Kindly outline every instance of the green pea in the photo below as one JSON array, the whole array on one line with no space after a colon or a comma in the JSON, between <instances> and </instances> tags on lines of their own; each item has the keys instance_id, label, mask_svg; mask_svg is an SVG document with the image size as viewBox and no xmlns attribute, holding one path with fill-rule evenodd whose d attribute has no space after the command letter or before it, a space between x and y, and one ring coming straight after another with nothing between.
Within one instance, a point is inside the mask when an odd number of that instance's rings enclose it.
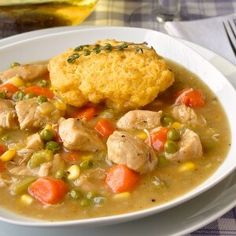
<instances>
[{"instance_id":1,"label":"green pea","mask_svg":"<svg viewBox=\"0 0 236 236\"><path fill-rule=\"evenodd\" d=\"M40 105L41 104L48 101L47 97L43 96L39 96L37 97L37 101Z\"/></svg>"},{"instance_id":2,"label":"green pea","mask_svg":"<svg viewBox=\"0 0 236 236\"><path fill-rule=\"evenodd\" d=\"M60 150L60 146L57 142L53 141L50 141L46 143L46 149L49 150L50 150L54 153Z\"/></svg>"},{"instance_id":3,"label":"green pea","mask_svg":"<svg viewBox=\"0 0 236 236\"><path fill-rule=\"evenodd\" d=\"M47 141L51 141L54 137L55 136L53 131L48 129L44 129L40 132L40 136L42 140Z\"/></svg>"},{"instance_id":4,"label":"green pea","mask_svg":"<svg viewBox=\"0 0 236 236\"><path fill-rule=\"evenodd\" d=\"M174 142L169 140L165 143L164 148L166 153L173 153L177 152L178 148L178 145Z\"/></svg>"},{"instance_id":5,"label":"green pea","mask_svg":"<svg viewBox=\"0 0 236 236\"><path fill-rule=\"evenodd\" d=\"M65 177L65 171L61 169L61 170L56 171L55 176L55 178L59 179L63 179L61 178Z\"/></svg>"},{"instance_id":6,"label":"green pea","mask_svg":"<svg viewBox=\"0 0 236 236\"><path fill-rule=\"evenodd\" d=\"M22 194L27 191L29 185L36 180L36 177L26 177L26 178L19 182L14 185L12 189L13 193L18 195Z\"/></svg>"},{"instance_id":7,"label":"green pea","mask_svg":"<svg viewBox=\"0 0 236 236\"><path fill-rule=\"evenodd\" d=\"M80 167L83 169L88 169L92 167L93 166L93 162L90 160L85 160L80 163Z\"/></svg>"},{"instance_id":8,"label":"green pea","mask_svg":"<svg viewBox=\"0 0 236 236\"><path fill-rule=\"evenodd\" d=\"M73 199L76 200L82 197L82 193L80 191L73 189L69 192L69 196Z\"/></svg>"},{"instance_id":9,"label":"green pea","mask_svg":"<svg viewBox=\"0 0 236 236\"><path fill-rule=\"evenodd\" d=\"M46 80L40 80L37 84L38 86L43 87L47 87L48 85L48 81Z\"/></svg>"},{"instance_id":10,"label":"green pea","mask_svg":"<svg viewBox=\"0 0 236 236\"><path fill-rule=\"evenodd\" d=\"M10 68L13 68L17 66L20 66L20 63L16 62L14 62L10 64Z\"/></svg>"},{"instance_id":11,"label":"green pea","mask_svg":"<svg viewBox=\"0 0 236 236\"><path fill-rule=\"evenodd\" d=\"M30 99L36 96L34 95L36 94L30 93L29 93L25 95L24 98L25 99Z\"/></svg>"},{"instance_id":12,"label":"green pea","mask_svg":"<svg viewBox=\"0 0 236 236\"><path fill-rule=\"evenodd\" d=\"M14 93L12 97L13 100L16 101L20 101L24 99L25 93L21 91L17 91L19 92Z\"/></svg>"},{"instance_id":13,"label":"green pea","mask_svg":"<svg viewBox=\"0 0 236 236\"><path fill-rule=\"evenodd\" d=\"M85 198L80 201L80 205L83 207L87 207L87 206L91 205L91 200L90 200L86 198Z\"/></svg>"},{"instance_id":14,"label":"green pea","mask_svg":"<svg viewBox=\"0 0 236 236\"><path fill-rule=\"evenodd\" d=\"M107 109L103 111L98 115L103 118L112 119L114 117L114 113L112 109Z\"/></svg>"},{"instance_id":15,"label":"green pea","mask_svg":"<svg viewBox=\"0 0 236 236\"><path fill-rule=\"evenodd\" d=\"M0 99L5 99L6 97L6 93L4 92L0 92Z\"/></svg>"},{"instance_id":16,"label":"green pea","mask_svg":"<svg viewBox=\"0 0 236 236\"><path fill-rule=\"evenodd\" d=\"M54 157L52 162L52 166L51 170L52 174L55 178L61 179L65 177L66 173L66 166L65 161L60 157L62 156L57 155L55 156Z\"/></svg>"},{"instance_id":17,"label":"green pea","mask_svg":"<svg viewBox=\"0 0 236 236\"><path fill-rule=\"evenodd\" d=\"M180 133L175 129L173 128L169 130L167 134L167 138L174 141L178 141L180 138Z\"/></svg>"},{"instance_id":18,"label":"green pea","mask_svg":"<svg viewBox=\"0 0 236 236\"><path fill-rule=\"evenodd\" d=\"M158 165L161 166L166 166L168 163L169 162L166 158L164 154L160 154L158 157Z\"/></svg>"},{"instance_id":19,"label":"green pea","mask_svg":"<svg viewBox=\"0 0 236 236\"><path fill-rule=\"evenodd\" d=\"M211 138L202 138L201 141L205 151L207 152L214 148L217 144L217 142Z\"/></svg>"},{"instance_id":20,"label":"green pea","mask_svg":"<svg viewBox=\"0 0 236 236\"><path fill-rule=\"evenodd\" d=\"M30 159L28 163L29 167L31 168L35 168L39 166L43 163L51 161L53 158L53 154L51 150L42 150L34 153L33 154Z\"/></svg>"},{"instance_id":21,"label":"green pea","mask_svg":"<svg viewBox=\"0 0 236 236\"><path fill-rule=\"evenodd\" d=\"M174 119L171 117L167 115L166 115L161 118L161 122L164 126L168 126L174 122Z\"/></svg>"}]
</instances>

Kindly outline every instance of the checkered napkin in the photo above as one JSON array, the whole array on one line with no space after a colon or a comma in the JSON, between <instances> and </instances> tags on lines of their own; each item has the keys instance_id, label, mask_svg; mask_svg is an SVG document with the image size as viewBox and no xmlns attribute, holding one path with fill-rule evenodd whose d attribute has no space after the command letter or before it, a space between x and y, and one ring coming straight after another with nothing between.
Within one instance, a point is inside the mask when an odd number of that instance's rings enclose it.
<instances>
[{"instance_id":1,"label":"checkered napkin","mask_svg":"<svg viewBox=\"0 0 236 236\"><path fill-rule=\"evenodd\" d=\"M144 6L147 5L151 5L153 10L157 5L158 0L99 0L95 11L87 19L82 25L96 25L129 26L131 25L139 27L157 29L158 26L155 23L155 18L150 22L150 12L148 12ZM222 15L231 14L236 12L236 0L181 0L181 18L184 20L193 20ZM130 22L130 16L133 12L132 22Z\"/></svg>"},{"instance_id":2,"label":"checkered napkin","mask_svg":"<svg viewBox=\"0 0 236 236\"><path fill-rule=\"evenodd\" d=\"M154 10L157 4L157 0L143 0L139 1L135 0L100 0L97 5L96 9L87 19L82 25L100 25L123 26L132 26L155 29L159 29L154 18L150 20L150 13L145 10L145 5L151 4ZM222 15L231 14L236 12L236 0L181 0L181 15L182 19L187 20L193 20ZM229 235L236 235L236 207L229 212L220 218L216 221L210 224L203 228L191 233L191 235L198 235L205 236L203 235L211 236L220 235L224 236ZM130 17L132 13L132 18Z\"/></svg>"}]
</instances>

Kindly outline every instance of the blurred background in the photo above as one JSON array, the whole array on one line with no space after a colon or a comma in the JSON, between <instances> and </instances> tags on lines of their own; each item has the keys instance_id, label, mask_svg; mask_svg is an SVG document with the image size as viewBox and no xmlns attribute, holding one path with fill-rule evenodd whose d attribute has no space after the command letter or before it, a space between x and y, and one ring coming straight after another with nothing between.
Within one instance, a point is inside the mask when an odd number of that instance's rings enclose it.
<instances>
[{"instance_id":1,"label":"blurred background","mask_svg":"<svg viewBox=\"0 0 236 236\"><path fill-rule=\"evenodd\" d=\"M164 32L176 37L191 41L209 49L226 58L234 64L236 64L236 49L234 50L232 45L236 44L236 40L234 35L236 35L236 1L234 0L0 0L0 38L4 38L13 35L34 30L62 26L124 26L148 28ZM233 42L230 42L229 37L233 38Z\"/></svg>"},{"instance_id":2,"label":"blurred background","mask_svg":"<svg viewBox=\"0 0 236 236\"><path fill-rule=\"evenodd\" d=\"M145 0L55 0L0 0L0 36L1 38L20 33L38 29L60 26L71 25L101 25L124 26L135 26L156 29L160 29L160 24L164 14L164 20L171 21L187 21L234 13L236 8L236 1L232 0Z\"/></svg>"},{"instance_id":3,"label":"blurred background","mask_svg":"<svg viewBox=\"0 0 236 236\"><path fill-rule=\"evenodd\" d=\"M60 26L74 25L78 25L86 19L91 13L93 11L98 0L59 0L55 1L49 0L0 0L0 30L1 34L0 37L5 37L16 34L29 31L45 28Z\"/></svg>"}]
</instances>

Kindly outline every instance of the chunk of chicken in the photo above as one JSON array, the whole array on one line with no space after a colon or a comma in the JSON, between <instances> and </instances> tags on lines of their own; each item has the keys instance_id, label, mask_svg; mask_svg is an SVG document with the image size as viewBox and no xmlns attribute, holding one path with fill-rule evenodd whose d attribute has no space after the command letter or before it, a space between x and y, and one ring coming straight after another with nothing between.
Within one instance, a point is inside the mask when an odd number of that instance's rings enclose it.
<instances>
[{"instance_id":1,"label":"chunk of chicken","mask_svg":"<svg viewBox=\"0 0 236 236\"><path fill-rule=\"evenodd\" d=\"M48 176L51 168L52 166L52 162L46 162L41 164L40 167L32 168L28 167L27 163L25 162L20 165L16 165L16 163L8 164L7 168L10 174L11 173L12 175L21 176L38 176L42 177L44 176Z\"/></svg>"},{"instance_id":2,"label":"chunk of chicken","mask_svg":"<svg viewBox=\"0 0 236 236\"><path fill-rule=\"evenodd\" d=\"M38 175L38 176L43 177L48 176L49 174L50 169L52 166L52 162L45 162L47 163L42 163L39 168Z\"/></svg>"},{"instance_id":3,"label":"chunk of chicken","mask_svg":"<svg viewBox=\"0 0 236 236\"><path fill-rule=\"evenodd\" d=\"M65 147L70 150L92 151L93 152L105 149L104 145L102 141L98 136L96 132L85 125L82 121L74 119L75 118L70 118L62 121L59 125L59 134L63 142L64 147Z\"/></svg>"},{"instance_id":4,"label":"chunk of chicken","mask_svg":"<svg viewBox=\"0 0 236 236\"><path fill-rule=\"evenodd\" d=\"M17 117L16 115L16 111L15 111L13 103L10 100L0 99L0 127L5 128L13 128L13 129L18 127Z\"/></svg>"},{"instance_id":5,"label":"chunk of chicken","mask_svg":"<svg viewBox=\"0 0 236 236\"><path fill-rule=\"evenodd\" d=\"M166 155L166 158L172 161L183 161L200 158L201 157L203 153L202 146L199 136L193 131L189 129L186 129L182 135L179 143L179 150L175 153Z\"/></svg>"},{"instance_id":6,"label":"chunk of chicken","mask_svg":"<svg viewBox=\"0 0 236 236\"><path fill-rule=\"evenodd\" d=\"M17 151L17 155L21 158L25 158L23 159L28 160L29 157L33 154L34 150L33 149L23 148L18 150Z\"/></svg>"},{"instance_id":7,"label":"chunk of chicken","mask_svg":"<svg viewBox=\"0 0 236 236\"><path fill-rule=\"evenodd\" d=\"M27 143L26 148L33 149L35 151L37 151L43 148L43 141L41 139L39 134L37 133L30 135L27 139Z\"/></svg>"},{"instance_id":8,"label":"chunk of chicken","mask_svg":"<svg viewBox=\"0 0 236 236\"><path fill-rule=\"evenodd\" d=\"M4 176L0 174L0 187L4 187L9 185L13 183L14 181L15 183L15 178L7 176Z\"/></svg>"},{"instance_id":9,"label":"chunk of chicken","mask_svg":"<svg viewBox=\"0 0 236 236\"><path fill-rule=\"evenodd\" d=\"M45 126L46 124L50 124L57 123L57 122L63 114L50 102L45 102L41 104L38 104L36 98L31 98L33 99L23 100L16 103L16 111L21 130L22 129L26 129L39 128Z\"/></svg>"},{"instance_id":10,"label":"chunk of chicken","mask_svg":"<svg viewBox=\"0 0 236 236\"><path fill-rule=\"evenodd\" d=\"M183 104L182 105L178 105L173 107L172 112L173 117L182 123L183 123L194 126L199 125L203 126L206 125L206 121L203 116L198 116L195 111L191 108Z\"/></svg>"},{"instance_id":11,"label":"chunk of chicken","mask_svg":"<svg viewBox=\"0 0 236 236\"><path fill-rule=\"evenodd\" d=\"M161 125L161 121L162 111L157 112L145 110L134 110L128 112L124 115L118 120L117 125L118 128L126 130L131 129L151 129Z\"/></svg>"},{"instance_id":12,"label":"chunk of chicken","mask_svg":"<svg viewBox=\"0 0 236 236\"><path fill-rule=\"evenodd\" d=\"M9 79L15 76L20 76L23 80L28 81L29 81L42 77L48 73L47 65L45 64L28 64L26 65L16 66L5 71L1 73L0 74L0 79L2 82L6 82Z\"/></svg>"},{"instance_id":13,"label":"chunk of chicken","mask_svg":"<svg viewBox=\"0 0 236 236\"><path fill-rule=\"evenodd\" d=\"M111 135L110 135L107 141L108 155L107 159L113 162L113 163L126 165L129 168L140 173L146 173L153 170L157 163L157 159L153 150L140 139L136 138L132 136L127 132L123 131L116 131Z\"/></svg>"},{"instance_id":14,"label":"chunk of chicken","mask_svg":"<svg viewBox=\"0 0 236 236\"><path fill-rule=\"evenodd\" d=\"M101 186L99 185L104 184L104 181L106 177L106 173L104 169L97 167L98 168L88 170L85 172L84 172L73 182L75 186L79 187L82 191L89 192L89 191L94 192L102 191L102 189L97 186Z\"/></svg>"},{"instance_id":15,"label":"chunk of chicken","mask_svg":"<svg viewBox=\"0 0 236 236\"><path fill-rule=\"evenodd\" d=\"M43 141L41 139L39 134L38 133L34 133L36 134L30 135L27 139L27 143L26 148L31 149L35 151L37 151L43 149Z\"/></svg>"},{"instance_id":16,"label":"chunk of chicken","mask_svg":"<svg viewBox=\"0 0 236 236\"><path fill-rule=\"evenodd\" d=\"M17 153L17 155L23 159L28 160L28 159L33 153L34 152L43 149L43 143L41 139L39 134L37 133L34 134L29 136L27 139L26 147L23 148L18 150Z\"/></svg>"},{"instance_id":17,"label":"chunk of chicken","mask_svg":"<svg viewBox=\"0 0 236 236\"><path fill-rule=\"evenodd\" d=\"M27 167L26 163L19 166L17 166L10 168L8 168L9 173L14 174L12 175L22 176L26 176L37 175L37 173L35 172L36 171Z\"/></svg>"}]
</instances>

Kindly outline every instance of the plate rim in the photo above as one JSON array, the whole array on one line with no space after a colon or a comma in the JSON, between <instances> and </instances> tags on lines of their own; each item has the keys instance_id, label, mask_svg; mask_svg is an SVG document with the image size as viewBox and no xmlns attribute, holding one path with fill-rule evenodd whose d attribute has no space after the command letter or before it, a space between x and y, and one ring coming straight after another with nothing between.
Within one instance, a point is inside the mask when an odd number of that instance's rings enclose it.
<instances>
[{"instance_id":1,"label":"plate rim","mask_svg":"<svg viewBox=\"0 0 236 236\"><path fill-rule=\"evenodd\" d=\"M113 26L111 27L107 26L97 27L89 27L87 26L83 27L79 26L79 27L57 27L58 31L54 28L53 27L54 32L47 32L51 30L52 29L44 29L22 34L3 39L4 42L11 39L19 39L21 35L24 35L24 37L29 37L27 39L39 38L38 37L37 35L29 36L27 34L39 32L41 37L42 36L60 33L64 31L59 31L68 28L71 28L66 31L77 31L83 29L89 29L110 28L131 28L129 27L117 27ZM45 227L49 227L53 226L58 227L68 225L76 225L80 226L80 225L77 221L79 220L67 221L64 225L63 222L58 221L56 222L48 222L42 221L41 225L37 224L40 222L35 222L36 224L35 225L30 222L30 224L20 223L16 224L16 222L9 222L5 220L3 220L3 221L17 225L25 225L41 227L41 226ZM198 45L184 40L180 40L187 42L187 46L188 46L198 54L205 58L204 56L199 53L196 49L197 48L192 48L191 45L194 45L207 51L224 60L229 64L232 66L234 66L233 64L222 57L209 50ZM9 44L7 43L6 42L7 46L11 46L13 44L18 43L24 41L24 39L20 39L22 40ZM226 211L222 210L219 215L215 219L216 219L221 215L228 211L228 207ZM217 183L214 186L220 182L232 173L234 171L233 169L231 173L230 173L222 179ZM213 64L213 65L219 72L225 76L223 77L228 77L225 75ZM154 31L150 29L138 28L136 28L139 29L152 31ZM116 215L119 216L124 217L124 214L119 214L121 215ZM181 204L185 204L182 202L177 205L174 205L177 206ZM2 48L1 43L1 39L0 42L0 48ZM210 219L209 222L213 221L214 219ZM168 209L164 209L164 211L170 209L169 207ZM96 218L103 220L101 216L100 218ZM193 197L197 199L197 196ZM130 213L125 213L125 215L126 215ZM54 223L58 223L60 225L58 225ZM46 225L49 223L51 225ZM158 214L159 212L158 213L154 213L154 214ZM129 215L126 217L130 217ZM190 199L186 200L189 201ZM175 206L170 207L172 208ZM212 185L211 188L213 187ZM106 218L108 217L103 217ZM136 219L131 219L134 220ZM198 226L201 227L203 226Z\"/></svg>"}]
</instances>

